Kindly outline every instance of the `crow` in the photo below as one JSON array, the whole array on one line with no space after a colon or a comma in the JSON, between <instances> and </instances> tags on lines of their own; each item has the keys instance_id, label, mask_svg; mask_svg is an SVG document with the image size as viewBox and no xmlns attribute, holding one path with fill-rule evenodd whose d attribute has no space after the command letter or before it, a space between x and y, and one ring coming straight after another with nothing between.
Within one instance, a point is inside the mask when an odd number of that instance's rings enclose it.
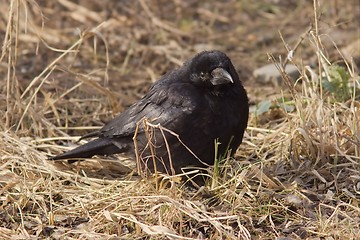
<instances>
[{"instance_id":1,"label":"crow","mask_svg":"<svg viewBox=\"0 0 360 240\"><path fill-rule=\"evenodd\" d=\"M220 51L215 50L200 52L177 69L167 73L154 83L146 94L142 98L97 131L86 135L81 138L96 138L87 143L65 153L49 158L51 160L71 159L76 161L85 158L89 158L95 155L110 155L118 153L124 153L137 159L138 170L152 173L156 171L171 174L181 173L183 168L190 167L205 167L214 164L215 158L229 154L233 156L241 142L248 122L249 107L247 94L231 61L227 55Z\"/></svg>"}]
</instances>

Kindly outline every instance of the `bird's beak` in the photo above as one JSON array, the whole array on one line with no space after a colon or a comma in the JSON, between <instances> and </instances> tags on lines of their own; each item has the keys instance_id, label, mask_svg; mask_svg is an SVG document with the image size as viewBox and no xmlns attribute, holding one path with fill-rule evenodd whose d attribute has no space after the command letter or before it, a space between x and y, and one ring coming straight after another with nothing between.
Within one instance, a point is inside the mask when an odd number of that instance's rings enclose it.
<instances>
[{"instance_id":1,"label":"bird's beak","mask_svg":"<svg viewBox=\"0 0 360 240\"><path fill-rule=\"evenodd\" d=\"M212 77L210 81L214 86L223 84L232 83L233 83L233 80L229 72L222 68L215 68L211 73Z\"/></svg>"}]
</instances>

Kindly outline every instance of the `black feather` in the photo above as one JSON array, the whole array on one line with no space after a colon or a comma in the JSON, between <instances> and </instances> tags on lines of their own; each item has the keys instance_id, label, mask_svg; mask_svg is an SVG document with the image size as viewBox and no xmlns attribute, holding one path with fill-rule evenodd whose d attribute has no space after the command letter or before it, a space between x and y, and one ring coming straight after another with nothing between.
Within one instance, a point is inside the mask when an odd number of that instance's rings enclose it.
<instances>
[{"instance_id":1,"label":"black feather","mask_svg":"<svg viewBox=\"0 0 360 240\"><path fill-rule=\"evenodd\" d=\"M225 154L228 145L230 147L232 156L242 141L243 135L247 125L249 109L247 94L230 59L223 53L219 51L205 51L195 56L178 69L166 74L151 87L145 96L111 121L98 131L84 136L97 137L96 139L73 150L49 159L56 160L74 158L86 158L95 155L108 155L118 153L126 153L135 156L134 150L133 135L137 132L136 139L138 143L138 154L144 162L141 167L150 171L154 170L152 154L155 150L157 171L170 172L170 166L177 173L181 172L181 168L191 166L204 166L214 164L215 140L222 142L218 149L219 154ZM142 123L144 119L154 125L159 124L161 127L147 129ZM149 132L152 137L149 141Z\"/></svg>"}]
</instances>

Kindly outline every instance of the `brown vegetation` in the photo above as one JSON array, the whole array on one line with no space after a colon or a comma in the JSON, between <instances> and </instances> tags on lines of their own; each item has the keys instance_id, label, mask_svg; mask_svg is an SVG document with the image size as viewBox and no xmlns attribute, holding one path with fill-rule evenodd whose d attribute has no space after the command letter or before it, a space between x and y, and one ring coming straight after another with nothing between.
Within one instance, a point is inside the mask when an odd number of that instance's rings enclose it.
<instances>
[{"instance_id":1,"label":"brown vegetation","mask_svg":"<svg viewBox=\"0 0 360 240\"><path fill-rule=\"evenodd\" d=\"M360 239L360 133L359 70L360 8L358 0L344 1L237 1L164 1L160 0L118 1L69 0L41 1L8 0L3 2L0 17L0 34L2 41L2 53L0 59L0 129L0 238L107 239L276 239ZM227 52L239 71L253 107L244 141L239 149L235 159L224 159L215 170L209 169L211 180L202 187L191 188L173 177L143 179L123 173L123 162L109 158L96 158L76 164L54 163L46 160L48 156L70 149L79 136L98 127L141 97L153 81L195 53L205 49L218 49ZM298 66L300 79L292 79L283 72L283 84L260 83L251 76L250 70L266 64L271 60L281 72L286 61Z\"/></svg>"}]
</instances>

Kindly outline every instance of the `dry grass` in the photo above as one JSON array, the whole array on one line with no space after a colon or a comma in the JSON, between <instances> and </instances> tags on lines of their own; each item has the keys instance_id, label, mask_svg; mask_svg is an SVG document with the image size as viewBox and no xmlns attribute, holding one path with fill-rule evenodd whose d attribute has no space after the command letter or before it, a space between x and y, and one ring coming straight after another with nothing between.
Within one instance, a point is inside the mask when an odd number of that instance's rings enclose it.
<instances>
[{"instance_id":1,"label":"dry grass","mask_svg":"<svg viewBox=\"0 0 360 240\"><path fill-rule=\"evenodd\" d=\"M233 1L231 7L215 2L203 6L195 1L184 3L177 1L122 1L105 1L99 5L96 1L81 1L77 3L66 0L40 2L8 0L4 5L0 20L0 30L3 41L0 65L1 80L0 183L0 238L5 239L41 238L64 239L270 239L285 237L289 239L360 239L360 114L358 66L340 48L359 38L359 14L354 11L359 4L356 0L345 6L338 6L338 1L315 2L298 1L292 15L277 18L292 2L277 5L264 2ZM280 61L277 55L290 56L288 60L297 66L301 75L296 82L283 73L284 85L277 88L255 83L254 79L245 82L252 104L272 99L274 106L280 105L280 99L288 99L285 105L295 107L292 112L275 107L259 116L251 114L248 130L235 160L226 158L214 171L208 171L213 178L202 187L192 188L174 178L143 178L121 173L124 169L122 165L111 159L103 161L98 158L72 165L46 161L47 155L73 148L66 143L95 128L140 97L157 77L177 65L197 51L205 48L217 48L227 51L237 66L254 67L256 62L265 63L267 50L271 61L282 71L284 60ZM336 81L332 67L335 63L342 65L348 74L348 86L354 90L352 95L340 102L334 93L325 92L322 80ZM339 27L355 34L341 39L345 43L338 43L325 31ZM284 37L268 44L260 38L279 29ZM258 34L250 29L267 29L266 21L276 27ZM292 58L289 53L292 46L297 46ZM305 31L311 23L312 29Z\"/></svg>"}]
</instances>

